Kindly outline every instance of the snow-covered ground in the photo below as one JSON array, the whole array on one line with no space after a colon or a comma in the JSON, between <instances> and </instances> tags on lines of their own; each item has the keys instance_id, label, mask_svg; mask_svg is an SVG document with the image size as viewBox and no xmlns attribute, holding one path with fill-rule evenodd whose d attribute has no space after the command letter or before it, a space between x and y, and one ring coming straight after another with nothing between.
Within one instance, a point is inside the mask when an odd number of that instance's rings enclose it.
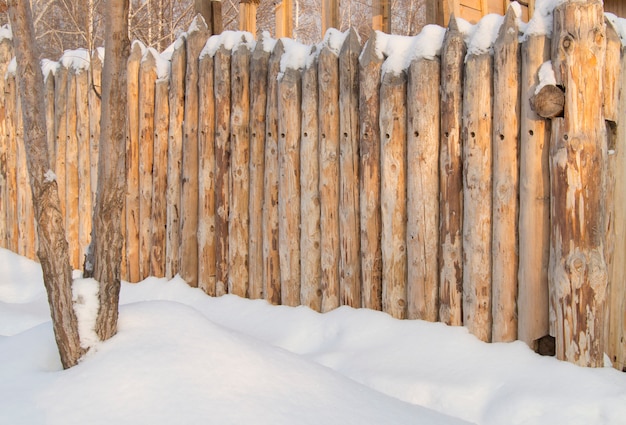
<instances>
[{"instance_id":1,"label":"snow-covered ground","mask_svg":"<svg viewBox=\"0 0 626 425\"><path fill-rule=\"evenodd\" d=\"M472 337L465 329L418 321L398 321L381 312L341 308L323 316L304 307L290 308L228 296L212 298L180 281L150 278L139 284L122 286L119 332L111 341L100 343L80 365L63 372L54 341L39 265L5 250L0 250L0 424L118 424L272 424L360 425L369 424L522 424L571 425L626 424L626 375L611 368L586 369L535 354L522 343L485 344Z\"/></svg>"}]
</instances>

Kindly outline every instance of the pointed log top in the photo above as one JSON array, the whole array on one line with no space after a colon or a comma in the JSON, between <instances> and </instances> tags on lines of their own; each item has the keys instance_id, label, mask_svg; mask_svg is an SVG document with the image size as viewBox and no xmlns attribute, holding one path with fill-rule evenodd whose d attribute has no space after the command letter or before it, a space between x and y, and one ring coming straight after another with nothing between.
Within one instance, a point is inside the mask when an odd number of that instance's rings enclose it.
<instances>
[{"instance_id":1,"label":"pointed log top","mask_svg":"<svg viewBox=\"0 0 626 425\"><path fill-rule=\"evenodd\" d=\"M193 20L188 29L187 33L190 35L196 32L202 33L207 32L208 32L208 27L204 18L200 13L198 13Z\"/></svg>"},{"instance_id":2,"label":"pointed log top","mask_svg":"<svg viewBox=\"0 0 626 425\"><path fill-rule=\"evenodd\" d=\"M450 16L450 17L448 25L448 31L453 32L457 32L460 30L459 29L456 17L455 16L453 12Z\"/></svg>"},{"instance_id":3,"label":"pointed log top","mask_svg":"<svg viewBox=\"0 0 626 425\"><path fill-rule=\"evenodd\" d=\"M282 39L279 39L276 43L273 49L272 54L273 56L278 57L280 58L285 52L285 48Z\"/></svg>"},{"instance_id":4,"label":"pointed log top","mask_svg":"<svg viewBox=\"0 0 626 425\"><path fill-rule=\"evenodd\" d=\"M144 44L140 41L136 40L132 42L130 54L128 60L139 60L142 58L146 48Z\"/></svg>"},{"instance_id":5,"label":"pointed log top","mask_svg":"<svg viewBox=\"0 0 626 425\"><path fill-rule=\"evenodd\" d=\"M377 45L378 32L372 29L370 36L365 45L359 59L361 66L366 67L372 63L376 63L380 66L383 61L383 56L377 52L376 44Z\"/></svg>"},{"instance_id":6,"label":"pointed log top","mask_svg":"<svg viewBox=\"0 0 626 425\"><path fill-rule=\"evenodd\" d=\"M519 25L517 12L516 8L511 5L508 8L502 24L499 31L495 44L500 44L510 42L517 41L519 34Z\"/></svg>"},{"instance_id":7,"label":"pointed log top","mask_svg":"<svg viewBox=\"0 0 626 425\"><path fill-rule=\"evenodd\" d=\"M361 45L360 38L358 34L354 28L350 28L347 36L343 43L340 54L349 54L348 52L352 51L357 53L361 51Z\"/></svg>"}]
</instances>

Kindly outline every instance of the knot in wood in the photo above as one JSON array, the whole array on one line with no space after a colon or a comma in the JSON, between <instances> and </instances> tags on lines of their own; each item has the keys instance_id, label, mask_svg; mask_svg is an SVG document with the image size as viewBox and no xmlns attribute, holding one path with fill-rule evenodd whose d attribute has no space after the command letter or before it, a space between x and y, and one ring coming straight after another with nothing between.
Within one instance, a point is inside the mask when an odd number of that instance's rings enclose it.
<instances>
[{"instance_id":1,"label":"knot in wood","mask_svg":"<svg viewBox=\"0 0 626 425\"><path fill-rule=\"evenodd\" d=\"M563 38L561 44L563 48L565 51L569 51L571 49L573 42L572 37L568 35L564 37Z\"/></svg>"}]
</instances>

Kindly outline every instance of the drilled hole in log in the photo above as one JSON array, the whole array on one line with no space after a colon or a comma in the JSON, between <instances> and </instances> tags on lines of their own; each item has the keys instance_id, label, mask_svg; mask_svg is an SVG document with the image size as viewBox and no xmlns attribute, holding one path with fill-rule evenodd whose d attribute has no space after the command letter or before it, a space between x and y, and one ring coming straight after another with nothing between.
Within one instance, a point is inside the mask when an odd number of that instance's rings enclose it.
<instances>
[{"instance_id":1,"label":"drilled hole in log","mask_svg":"<svg viewBox=\"0 0 626 425\"><path fill-rule=\"evenodd\" d=\"M502 142L505 138L506 137L502 134L501 135L500 133L499 138Z\"/></svg>"},{"instance_id":2,"label":"drilled hole in log","mask_svg":"<svg viewBox=\"0 0 626 425\"><path fill-rule=\"evenodd\" d=\"M304 137L308 137L308 132L304 132Z\"/></svg>"},{"instance_id":3,"label":"drilled hole in log","mask_svg":"<svg viewBox=\"0 0 626 425\"><path fill-rule=\"evenodd\" d=\"M475 138L475 132L471 132L470 135L472 138Z\"/></svg>"},{"instance_id":4,"label":"drilled hole in log","mask_svg":"<svg viewBox=\"0 0 626 425\"><path fill-rule=\"evenodd\" d=\"M386 133L388 134L385 134L386 139L389 139L390 138L390 134Z\"/></svg>"},{"instance_id":5,"label":"drilled hole in log","mask_svg":"<svg viewBox=\"0 0 626 425\"><path fill-rule=\"evenodd\" d=\"M419 132L417 131L414 132L414 137L418 138L419 136Z\"/></svg>"},{"instance_id":6,"label":"drilled hole in log","mask_svg":"<svg viewBox=\"0 0 626 425\"><path fill-rule=\"evenodd\" d=\"M534 131L533 130L529 130L529 132L528 132L530 136L533 136L534 135Z\"/></svg>"},{"instance_id":7,"label":"drilled hole in log","mask_svg":"<svg viewBox=\"0 0 626 425\"><path fill-rule=\"evenodd\" d=\"M281 133L280 137L283 138L285 138L285 133Z\"/></svg>"},{"instance_id":8,"label":"drilled hole in log","mask_svg":"<svg viewBox=\"0 0 626 425\"><path fill-rule=\"evenodd\" d=\"M447 139L449 136L449 132L445 132L444 134Z\"/></svg>"},{"instance_id":9,"label":"drilled hole in log","mask_svg":"<svg viewBox=\"0 0 626 425\"><path fill-rule=\"evenodd\" d=\"M343 135L344 138L347 138L348 137L348 133L346 132L344 132Z\"/></svg>"}]
</instances>

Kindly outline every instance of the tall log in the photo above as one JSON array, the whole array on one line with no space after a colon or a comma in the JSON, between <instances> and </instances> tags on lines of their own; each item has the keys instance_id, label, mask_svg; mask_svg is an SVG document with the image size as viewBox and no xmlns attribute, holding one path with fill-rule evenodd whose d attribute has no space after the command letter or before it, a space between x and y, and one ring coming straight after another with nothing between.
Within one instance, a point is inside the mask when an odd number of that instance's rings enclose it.
<instances>
[{"instance_id":1,"label":"tall log","mask_svg":"<svg viewBox=\"0 0 626 425\"><path fill-rule=\"evenodd\" d=\"M182 150L182 181L180 210L181 236L180 259L180 276L192 287L198 287L198 241L197 237L198 227L198 101L198 63L199 55L205 44L208 36L208 29L204 20L198 15L195 19L196 25L192 24L193 30L187 33L185 95L183 129Z\"/></svg>"},{"instance_id":2,"label":"tall log","mask_svg":"<svg viewBox=\"0 0 626 425\"><path fill-rule=\"evenodd\" d=\"M125 207L126 223L126 236L125 240L127 264L127 281L137 283L140 279L139 246L139 167L139 123L140 119L139 112L139 70L144 47L140 42L135 41L132 45L127 64L127 113L126 152L126 163L127 187Z\"/></svg>"},{"instance_id":3,"label":"tall log","mask_svg":"<svg viewBox=\"0 0 626 425\"><path fill-rule=\"evenodd\" d=\"M78 161L78 172L79 182L78 191L79 213L78 217L79 223L78 239L80 266L83 262L87 252L91 239L92 220L94 199L92 198L91 175L92 170L91 163L90 125L89 106L89 72L85 69L80 69L76 71L76 91L77 121L76 125L77 133Z\"/></svg>"},{"instance_id":4,"label":"tall log","mask_svg":"<svg viewBox=\"0 0 626 425\"><path fill-rule=\"evenodd\" d=\"M382 310L382 257L380 240L381 236L380 195L380 149L379 112L380 102L379 98L381 75L381 70L383 59L376 51L377 33L373 30L359 58L359 114L360 130L359 137L360 161L359 168L360 174L359 179L361 260L362 282L362 307L378 310Z\"/></svg>"},{"instance_id":5,"label":"tall log","mask_svg":"<svg viewBox=\"0 0 626 425\"><path fill-rule=\"evenodd\" d=\"M449 20L448 29L444 38L441 55L441 98L440 163L439 167L440 185L440 194L439 277L439 320L449 325L461 326L463 322L462 309L463 277L462 239L463 193L462 147L461 142L464 65L466 50L462 34L459 29L455 18Z\"/></svg>"},{"instance_id":6,"label":"tall log","mask_svg":"<svg viewBox=\"0 0 626 425\"><path fill-rule=\"evenodd\" d=\"M16 78L14 73L7 73L5 81L5 91L4 106L6 113L6 133L5 137L6 143L6 179L7 195L6 226L7 249L17 253L18 251L18 237L19 239L17 190L18 186L17 181L17 142L16 134L17 112L17 95Z\"/></svg>"},{"instance_id":7,"label":"tall log","mask_svg":"<svg viewBox=\"0 0 626 425\"><path fill-rule=\"evenodd\" d=\"M439 126L440 122L439 107L439 85L441 69L439 58L429 59L420 58L412 62L408 70L407 97L413 101L407 103L407 253L408 260L407 303L407 318L433 321L437 321L439 309L438 253L439 239Z\"/></svg>"},{"instance_id":8,"label":"tall log","mask_svg":"<svg viewBox=\"0 0 626 425\"><path fill-rule=\"evenodd\" d=\"M171 279L179 272L181 236L180 215L181 190L182 182L182 141L184 112L186 57L186 46L185 39L181 37L176 41L171 59L169 99L168 157L167 174L167 224L166 247L166 278Z\"/></svg>"},{"instance_id":9,"label":"tall log","mask_svg":"<svg viewBox=\"0 0 626 425\"><path fill-rule=\"evenodd\" d=\"M551 236L550 281L555 295L556 327L556 358L570 361L582 366L603 367L605 346L604 329L604 314L606 306L607 270L604 254L604 226L607 152L606 145L606 132L602 108L603 94L602 81L606 42L602 1L565 2L554 10L554 36L552 42L552 61L556 76L556 82L564 87L566 95L564 117L554 119L551 146Z\"/></svg>"},{"instance_id":10,"label":"tall log","mask_svg":"<svg viewBox=\"0 0 626 425\"><path fill-rule=\"evenodd\" d=\"M55 92L54 85L55 87L55 76L53 71L49 70L47 75L44 75L45 91L45 96L44 100L45 104L46 122L46 135L48 147L48 155L52 164L56 163L55 152L56 149L55 144L54 113L55 114L54 100ZM0 84L4 93L4 79L1 79ZM0 50L0 65L2 62L1 56L2 54L2 50ZM2 49L2 45L0 42L0 49ZM6 75L6 69L5 67L4 72ZM0 68L0 72L4 71Z\"/></svg>"},{"instance_id":11,"label":"tall log","mask_svg":"<svg viewBox=\"0 0 626 425\"><path fill-rule=\"evenodd\" d=\"M261 35L257 43L250 62L250 92L254 94L250 100L250 168L249 172L250 186L249 211L249 245L248 249L249 261L249 275L248 296L252 299L259 299L263 297L263 222L261 213L263 206L263 187L265 164L264 160L265 140L265 117L267 105L268 71L270 52L264 49L263 35Z\"/></svg>"},{"instance_id":12,"label":"tall log","mask_svg":"<svg viewBox=\"0 0 626 425\"><path fill-rule=\"evenodd\" d=\"M230 207L229 203L231 142L230 137L231 91L231 63L230 52L222 45L217 51L214 57L214 67L215 127L215 197L216 221L215 226L216 248L216 295L220 296L228 293L229 271L229 239L228 232Z\"/></svg>"},{"instance_id":13,"label":"tall log","mask_svg":"<svg viewBox=\"0 0 626 425\"><path fill-rule=\"evenodd\" d=\"M318 107L318 83L317 60L302 71L302 107L300 165L301 207L300 253L301 271L301 304L319 312L321 308L322 293L320 285L321 275L321 251L319 178L320 174L318 128L319 124Z\"/></svg>"},{"instance_id":14,"label":"tall log","mask_svg":"<svg viewBox=\"0 0 626 425\"><path fill-rule=\"evenodd\" d=\"M65 193L66 189L65 184L67 124L67 92L68 68L59 63L56 71L55 80L55 154L54 172L57 178L58 194L60 201L61 215L65 226L66 197Z\"/></svg>"},{"instance_id":15,"label":"tall log","mask_svg":"<svg viewBox=\"0 0 626 425\"><path fill-rule=\"evenodd\" d=\"M380 94L381 176L381 223L382 275L382 309L395 318L404 319L407 313L407 259L406 238L407 204L406 200L407 192L406 171L407 151L406 128L406 77L404 73L396 74L387 72L383 75Z\"/></svg>"},{"instance_id":16,"label":"tall log","mask_svg":"<svg viewBox=\"0 0 626 425\"><path fill-rule=\"evenodd\" d=\"M157 52L152 49L148 49L141 61L139 73L139 147L138 151L139 173L139 279L142 280L150 276L150 259L152 236L152 226L151 219L152 213L154 149L155 129L155 83L157 78L156 59Z\"/></svg>"},{"instance_id":17,"label":"tall log","mask_svg":"<svg viewBox=\"0 0 626 425\"><path fill-rule=\"evenodd\" d=\"M70 263L73 269L79 269L83 262L80 256L79 233L79 187L78 154L77 121L76 86L76 70L72 66L68 71L67 94L67 131L65 157L65 184L66 206L66 235L69 245Z\"/></svg>"},{"instance_id":18,"label":"tall log","mask_svg":"<svg viewBox=\"0 0 626 425\"><path fill-rule=\"evenodd\" d=\"M241 44L231 55L231 103L230 126L231 161L230 172L228 231L228 292L243 297L247 297L248 287L249 200L249 168L250 146L249 118L250 112L250 60L251 52L247 45Z\"/></svg>"},{"instance_id":19,"label":"tall log","mask_svg":"<svg viewBox=\"0 0 626 425\"><path fill-rule=\"evenodd\" d=\"M492 305L491 301L492 289L491 263L492 231L492 110L493 73L492 58L487 52L479 55L471 55L466 59L465 78L465 93L472 93L472 96L466 96L463 101L463 159L464 177L463 198L464 202L463 235L464 262L463 267L463 308L464 324L475 336L484 341L491 342L492 330Z\"/></svg>"},{"instance_id":20,"label":"tall log","mask_svg":"<svg viewBox=\"0 0 626 425\"><path fill-rule=\"evenodd\" d=\"M280 68L280 61L284 51L283 43L279 40L276 44L270 57L268 72L266 127L264 186L263 213L263 291L265 299L273 304L280 304L281 299L280 288L280 276L278 244L278 130L278 98L277 81Z\"/></svg>"},{"instance_id":21,"label":"tall log","mask_svg":"<svg viewBox=\"0 0 626 425\"><path fill-rule=\"evenodd\" d=\"M279 164L279 246L281 293L281 301L282 305L295 306L300 305L300 204L301 200L300 191L300 156L301 80L299 70L288 68L279 80L278 87L278 128L279 138L278 142Z\"/></svg>"},{"instance_id":22,"label":"tall log","mask_svg":"<svg viewBox=\"0 0 626 425\"><path fill-rule=\"evenodd\" d=\"M0 247L4 248L8 248L7 233L7 211L9 207L8 199L7 174L7 154L8 141L7 138L7 112L5 104L6 94L6 78L0 77L0 92L3 96L0 101ZM5 76L9 64L12 56L12 42L8 39L4 38L0 40L0 76ZM54 101L54 77L49 76L52 86L52 104ZM51 126L52 130L52 142L54 133L54 121L52 116ZM49 95L50 84L46 85L46 100ZM47 108L46 112L51 109L54 111L53 108ZM49 102L47 99L47 106Z\"/></svg>"},{"instance_id":23,"label":"tall log","mask_svg":"<svg viewBox=\"0 0 626 425\"><path fill-rule=\"evenodd\" d=\"M322 312L326 312L336 308L340 305L339 294L339 268L340 254L339 231L339 124L339 79L338 56L326 45L320 53L318 61L319 107L320 165L320 181L321 227Z\"/></svg>"},{"instance_id":24,"label":"tall log","mask_svg":"<svg viewBox=\"0 0 626 425\"><path fill-rule=\"evenodd\" d=\"M16 112L15 131L17 147L17 182L18 234L18 248L17 253L33 260L36 258L36 237L32 191L30 183L27 154L27 148L25 144L25 132L23 120L24 112L22 106L23 102L19 90L16 95ZM17 76L18 88L21 83Z\"/></svg>"},{"instance_id":25,"label":"tall log","mask_svg":"<svg viewBox=\"0 0 626 425\"><path fill-rule=\"evenodd\" d=\"M214 86L214 61L211 55L203 55L199 61L199 114L198 137L199 161L199 202L198 243L198 286L206 293L211 296L216 296L216 257L215 222L216 218L215 201L215 109Z\"/></svg>"},{"instance_id":26,"label":"tall log","mask_svg":"<svg viewBox=\"0 0 626 425\"><path fill-rule=\"evenodd\" d=\"M494 66L493 121L493 205L492 266L492 312L493 318L492 341L497 342L509 342L517 339L517 312L516 303L518 291L518 225L519 203L518 197L519 187L519 142L520 86L519 82L520 68L517 15L511 6L507 13L494 46Z\"/></svg>"},{"instance_id":27,"label":"tall log","mask_svg":"<svg viewBox=\"0 0 626 425\"><path fill-rule=\"evenodd\" d=\"M518 280L519 284L517 302L518 332L517 338L527 343L531 348L535 348L535 341L549 333L548 271L550 238L550 204L549 149L550 127L548 122L537 115L532 109L529 101L539 83L538 72L540 67L549 57L549 39L544 35L531 35L522 43L521 96L520 144L519 231Z\"/></svg>"},{"instance_id":28,"label":"tall log","mask_svg":"<svg viewBox=\"0 0 626 425\"><path fill-rule=\"evenodd\" d=\"M166 232L167 202L166 198L167 184L167 151L169 115L169 105L168 101L169 81L167 76L156 80L155 85L154 124L154 135L152 189L151 221L150 264L150 276L165 277L166 251Z\"/></svg>"},{"instance_id":29,"label":"tall log","mask_svg":"<svg viewBox=\"0 0 626 425\"><path fill-rule=\"evenodd\" d=\"M359 176L359 123L358 118L359 96L358 76L359 66L358 58L361 51L359 38L355 30L351 29L343 44L339 57L339 103L340 125L340 146L339 165L340 169L339 192L340 278L340 304L357 308L361 307L360 227Z\"/></svg>"},{"instance_id":30,"label":"tall log","mask_svg":"<svg viewBox=\"0 0 626 425\"><path fill-rule=\"evenodd\" d=\"M102 70L102 60L97 50L92 53L90 65L90 77L88 94L89 114L90 118L89 123L90 153L91 177L91 182L92 200L95 204L97 187L99 146L100 128L100 119L96 118L101 116ZM125 230L124 225L121 229Z\"/></svg>"}]
</instances>

